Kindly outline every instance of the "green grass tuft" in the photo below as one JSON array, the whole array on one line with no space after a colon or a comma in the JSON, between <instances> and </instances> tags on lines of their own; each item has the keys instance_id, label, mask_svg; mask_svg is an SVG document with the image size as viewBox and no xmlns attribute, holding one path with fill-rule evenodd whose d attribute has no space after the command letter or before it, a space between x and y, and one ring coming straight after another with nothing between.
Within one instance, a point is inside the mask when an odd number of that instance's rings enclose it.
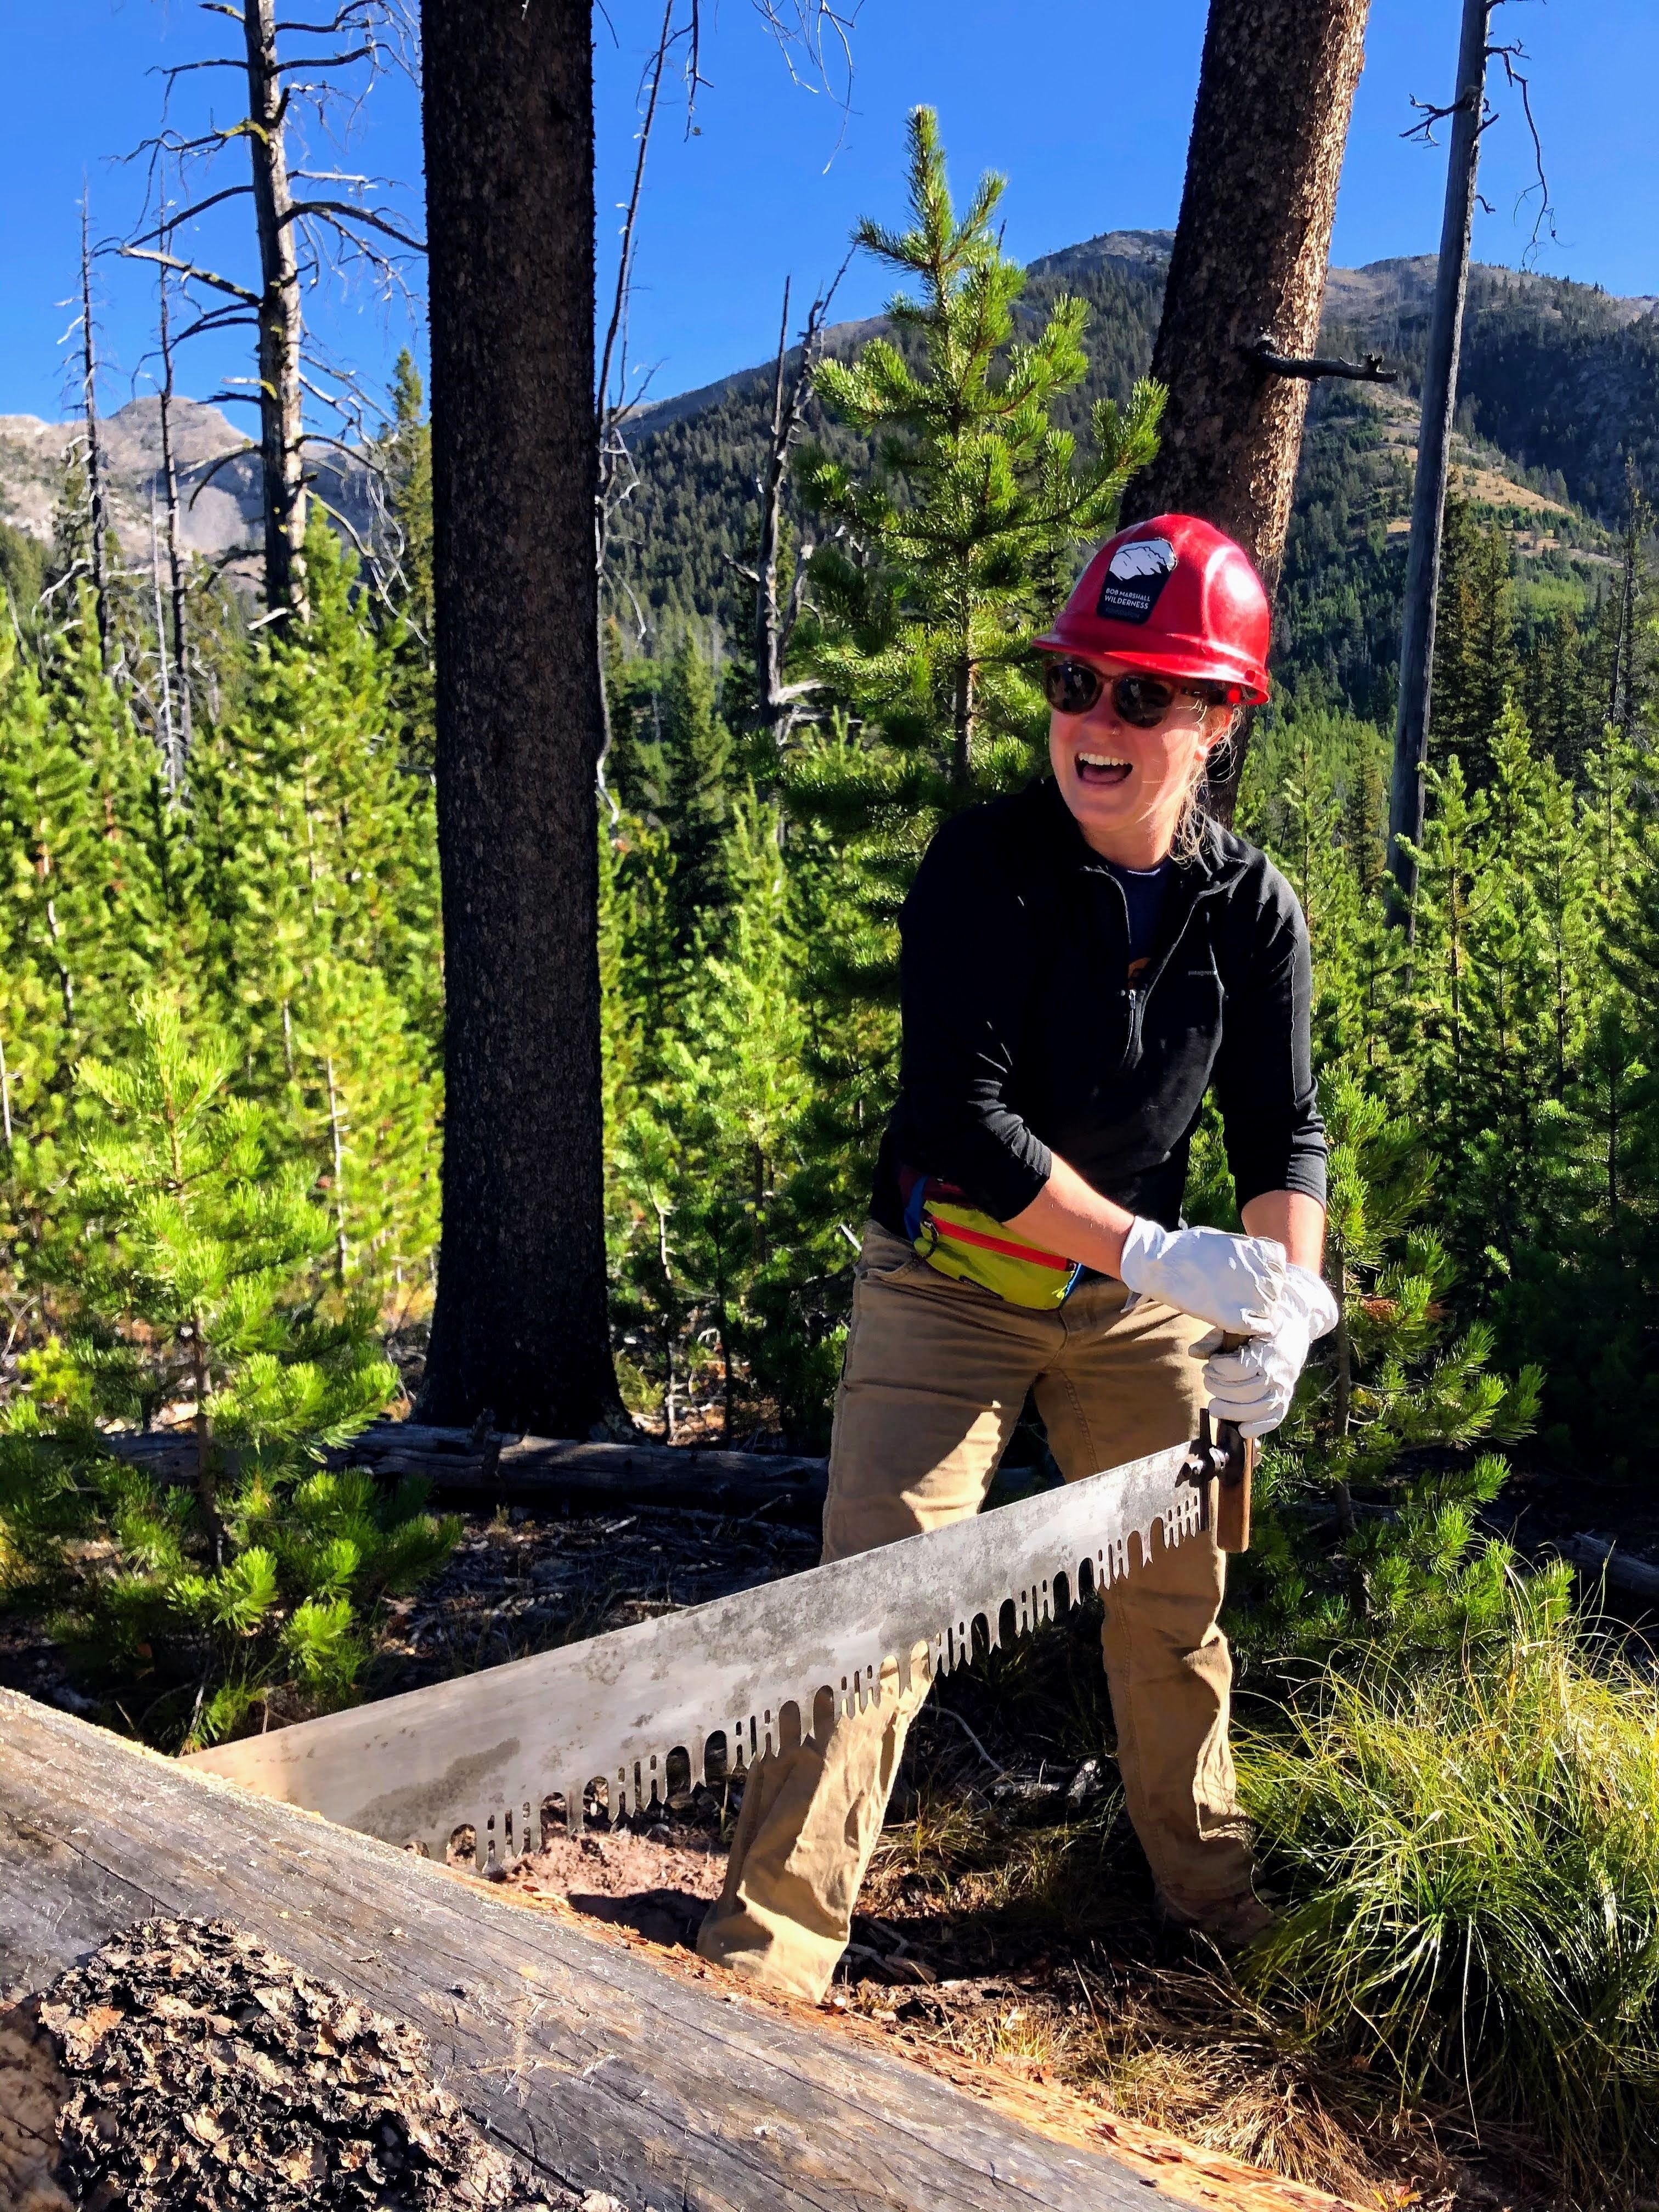
<instances>
[{"instance_id":1,"label":"green grass tuft","mask_svg":"<svg viewBox=\"0 0 1659 2212\"><path fill-rule=\"evenodd\" d=\"M1279 1729L1242 1747L1240 1784L1259 1833L1266 1877L1289 1902L1285 1916L1241 1967L1248 1987L1277 2012L1291 2011L1312 2045L1392 2075L1402 2100L1463 2103L1474 2125L1521 2126L1542 2142L1574 2197L1598 2201L1635 2186L1659 2164L1659 1687L1608 1639L1569 1613L1550 1578L1510 1587L1508 1634L1439 1658L1340 1654L1306 1680Z\"/></svg>"}]
</instances>

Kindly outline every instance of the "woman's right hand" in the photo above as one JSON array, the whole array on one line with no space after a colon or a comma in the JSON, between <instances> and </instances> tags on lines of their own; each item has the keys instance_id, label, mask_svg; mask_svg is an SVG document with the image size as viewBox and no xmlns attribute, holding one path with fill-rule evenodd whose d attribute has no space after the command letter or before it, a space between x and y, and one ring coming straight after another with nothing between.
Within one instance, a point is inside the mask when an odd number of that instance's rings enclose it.
<instances>
[{"instance_id":1,"label":"woman's right hand","mask_svg":"<svg viewBox=\"0 0 1659 2212\"><path fill-rule=\"evenodd\" d=\"M1125 1239L1120 1278L1132 1291L1156 1298L1233 1335L1254 1337L1270 1334L1286 1275L1287 1255L1278 1242L1201 1227L1170 1231L1143 1218L1136 1218Z\"/></svg>"}]
</instances>

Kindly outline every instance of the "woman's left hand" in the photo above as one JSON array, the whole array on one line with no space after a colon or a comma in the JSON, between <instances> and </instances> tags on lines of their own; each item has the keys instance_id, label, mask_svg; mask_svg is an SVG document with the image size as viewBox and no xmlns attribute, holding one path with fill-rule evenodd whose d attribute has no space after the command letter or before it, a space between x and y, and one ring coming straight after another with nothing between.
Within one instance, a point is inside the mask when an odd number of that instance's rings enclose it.
<instances>
[{"instance_id":1,"label":"woman's left hand","mask_svg":"<svg viewBox=\"0 0 1659 2212\"><path fill-rule=\"evenodd\" d=\"M1273 1331L1228 1352L1221 1350L1218 1332L1195 1345L1194 1354L1207 1354L1202 1378L1213 1416L1234 1422L1245 1438L1259 1438L1278 1426L1289 1411L1311 1343L1335 1327L1339 1317L1335 1297L1321 1277L1304 1267L1291 1263L1276 1305Z\"/></svg>"}]
</instances>

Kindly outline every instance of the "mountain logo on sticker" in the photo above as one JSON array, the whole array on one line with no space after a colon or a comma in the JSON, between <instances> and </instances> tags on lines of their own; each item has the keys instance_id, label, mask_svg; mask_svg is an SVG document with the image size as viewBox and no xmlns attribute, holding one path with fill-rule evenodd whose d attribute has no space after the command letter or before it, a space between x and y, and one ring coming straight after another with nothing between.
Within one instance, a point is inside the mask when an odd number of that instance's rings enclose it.
<instances>
[{"instance_id":1,"label":"mountain logo on sticker","mask_svg":"<svg viewBox=\"0 0 1659 2212\"><path fill-rule=\"evenodd\" d=\"M1111 558L1096 610L1099 617L1139 625L1146 623L1179 559L1175 549L1165 538L1150 538L1120 544Z\"/></svg>"}]
</instances>

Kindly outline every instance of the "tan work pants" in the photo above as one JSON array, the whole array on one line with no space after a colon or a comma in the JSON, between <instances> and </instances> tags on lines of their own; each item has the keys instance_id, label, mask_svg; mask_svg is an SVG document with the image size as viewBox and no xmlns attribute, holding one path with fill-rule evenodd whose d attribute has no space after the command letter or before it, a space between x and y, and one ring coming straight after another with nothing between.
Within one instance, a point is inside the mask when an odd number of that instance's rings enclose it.
<instances>
[{"instance_id":1,"label":"tan work pants","mask_svg":"<svg viewBox=\"0 0 1659 2212\"><path fill-rule=\"evenodd\" d=\"M823 1557L828 1562L941 1526L976 1511L1031 1389L1057 1464L1069 1481L1195 1435L1201 1370L1189 1353L1202 1326L1165 1306L1143 1299L1127 1313L1121 1284L1086 1280L1056 1312L1033 1312L935 1272L902 1242L870 1223L856 1267L853 1316L835 1410ZM1175 1907L1199 1920L1249 1891L1252 1868L1227 1737L1231 1661L1218 1623L1224 1565L1207 1533L1155 1553L1108 1593L1103 1643L1127 1810L1160 1887ZM918 1672L902 1698L890 1662L879 1704L757 1764L747 1780L724 1890L699 1932L702 1955L774 1988L816 2001L823 1996L848 1937L855 1900L881 1829L909 1724L927 1691Z\"/></svg>"}]
</instances>

